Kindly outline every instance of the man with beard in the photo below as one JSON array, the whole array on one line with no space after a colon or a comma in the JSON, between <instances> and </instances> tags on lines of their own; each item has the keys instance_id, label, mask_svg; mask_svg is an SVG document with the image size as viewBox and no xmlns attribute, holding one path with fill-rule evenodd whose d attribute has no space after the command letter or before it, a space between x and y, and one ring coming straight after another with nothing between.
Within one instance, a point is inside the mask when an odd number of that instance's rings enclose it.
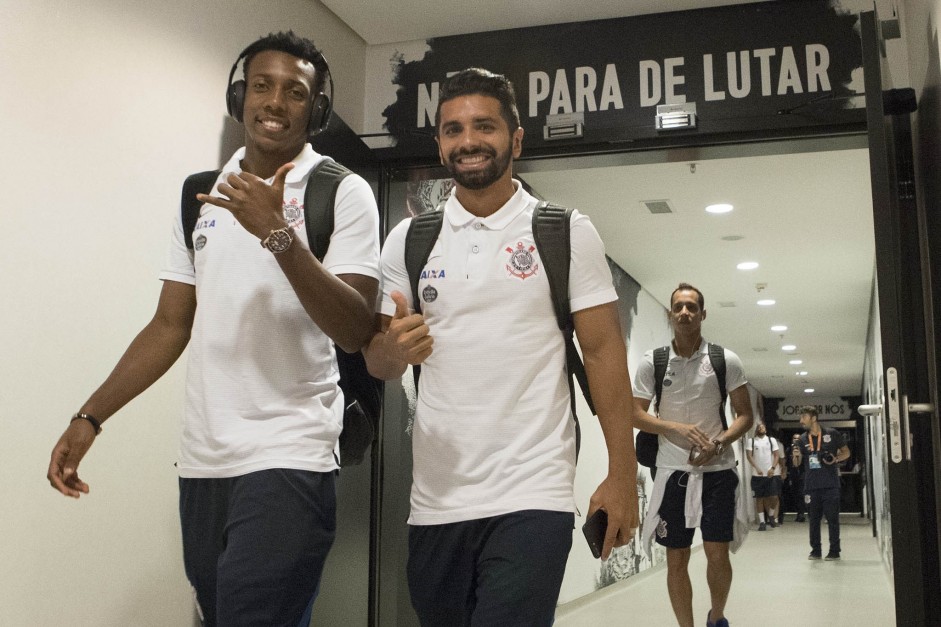
<instances>
[{"instance_id":1,"label":"man with beard","mask_svg":"<svg viewBox=\"0 0 941 627\"><path fill-rule=\"evenodd\" d=\"M417 285L422 302L416 307L405 265L405 242L411 219L394 227L382 252L382 299L378 315L381 328L364 352L373 375L386 379L401 377L408 365L422 365L413 431L413 480L410 511L408 578L412 603L423 626L482 625L551 625L572 540L576 443L565 364L565 343L553 311L549 284L533 240L532 218L537 202L512 175L512 160L520 155L523 136L511 83L505 77L471 68L448 78L440 87L436 126L440 159L457 184L445 204L443 225ZM602 557L632 539L637 524L636 463L632 440L632 401L625 346L619 323L616 295L600 238L587 217L575 212L571 222L571 255L569 301L608 455L608 473L589 501L587 516L603 508L609 517Z\"/></svg>"},{"instance_id":2,"label":"man with beard","mask_svg":"<svg viewBox=\"0 0 941 627\"><path fill-rule=\"evenodd\" d=\"M751 478L751 487L759 522L758 531L765 531L768 523L772 528L776 527L776 507L773 486L773 477L779 461L780 452L776 441L768 435L764 423L759 423L756 428L755 435L746 445L746 457L754 472ZM766 510L768 515L766 523Z\"/></svg>"},{"instance_id":3,"label":"man with beard","mask_svg":"<svg viewBox=\"0 0 941 627\"><path fill-rule=\"evenodd\" d=\"M681 283L671 295L669 317L674 336L671 344L656 417L647 413L656 394L654 351L647 351L636 373L634 393L636 426L646 432L659 434L656 477L648 511L643 527L644 543L648 553L653 539L666 548L668 593L677 622L682 627L693 627L692 586L688 570L692 542L696 527L700 528L707 565L706 577L710 593L711 607L707 615L707 627L729 627L724 613L732 581L732 568L728 554L739 547L748 529L747 514L737 486L739 482L732 444L748 432L754 420L741 359L729 349L722 349L725 365L725 387L735 418L725 429L725 409L718 376L709 345L701 336L702 324L706 317L703 294L690 284Z\"/></svg>"},{"instance_id":4,"label":"man with beard","mask_svg":"<svg viewBox=\"0 0 941 627\"><path fill-rule=\"evenodd\" d=\"M851 456L843 434L834 429L822 427L818 421L818 412L816 407L808 405L801 408L800 424L805 430L792 452L794 466L804 465L804 491L809 517L809 535L811 551L807 559L820 560L822 555L820 522L826 517L828 525L829 550L825 559L829 561L839 560L841 555L839 510L840 506L840 492L839 465Z\"/></svg>"}]
</instances>

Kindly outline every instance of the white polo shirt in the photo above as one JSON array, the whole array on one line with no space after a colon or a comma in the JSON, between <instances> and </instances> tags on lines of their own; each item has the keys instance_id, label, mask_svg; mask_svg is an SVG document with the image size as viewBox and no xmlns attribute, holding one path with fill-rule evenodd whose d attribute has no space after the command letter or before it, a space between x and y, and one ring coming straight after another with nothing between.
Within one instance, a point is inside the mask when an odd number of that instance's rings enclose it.
<instances>
[{"instance_id":1,"label":"white polo shirt","mask_svg":"<svg viewBox=\"0 0 941 627\"><path fill-rule=\"evenodd\" d=\"M184 416L178 468L181 477L231 477L276 467L325 472L338 468L333 454L342 425L343 401L339 387L333 342L311 321L272 253L259 245L259 239L245 230L227 210L206 203L202 206L193 239L194 251L185 247L180 210L176 212L167 263L158 278L195 285L198 304L188 351ZM359 176L346 176L336 193L334 234L323 264L333 274L351 273L379 278L378 212L370 186ZM304 192L311 169L324 159L308 145L294 160L296 167L287 174L284 196L284 212L298 239L307 245L303 206ZM239 173L244 147L227 162L212 192L231 173Z\"/></svg>"},{"instance_id":2,"label":"white polo shirt","mask_svg":"<svg viewBox=\"0 0 941 627\"><path fill-rule=\"evenodd\" d=\"M777 443L774 439L767 435L763 437L756 437L749 440L746 445L746 450L752 452L752 459L754 464L762 474L762 476L767 476L767 471L771 468L773 460L773 453L780 450ZM774 475L780 475L780 470L776 464Z\"/></svg>"},{"instance_id":3,"label":"white polo shirt","mask_svg":"<svg viewBox=\"0 0 941 627\"><path fill-rule=\"evenodd\" d=\"M696 424L711 439L717 438L723 431L719 410L721 398L718 382L708 355L708 343L704 338L698 350L688 359L676 354L671 344L668 364L663 383L659 409L660 417L666 420L687 424ZM690 444L686 441L660 435L656 468L690 471L693 467L689 463ZM648 411L653 414L655 393L653 350L646 352L633 380L633 393L635 397L651 401ZM726 365L726 389L731 392L746 384L742 363L738 356L728 349L724 349ZM714 464L700 467L700 471L707 472L729 469L735 466L734 451L729 446Z\"/></svg>"},{"instance_id":4,"label":"white polo shirt","mask_svg":"<svg viewBox=\"0 0 941 627\"><path fill-rule=\"evenodd\" d=\"M478 218L464 209L453 194L446 202L443 227L418 284L423 313L435 342L433 353L422 366L413 436L413 480L409 524L428 525L465 521L528 509L574 511L573 491L575 443L563 339L554 314L548 281L532 236L531 219L537 201L515 181L517 193L490 217ZM586 216L575 212L571 224L570 303L572 312L617 300L602 241ZM382 254L382 314L394 316L393 289L404 293L414 309L404 261L404 244L410 218L396 226L386 240Z\"/></svg>"}]
</instances>

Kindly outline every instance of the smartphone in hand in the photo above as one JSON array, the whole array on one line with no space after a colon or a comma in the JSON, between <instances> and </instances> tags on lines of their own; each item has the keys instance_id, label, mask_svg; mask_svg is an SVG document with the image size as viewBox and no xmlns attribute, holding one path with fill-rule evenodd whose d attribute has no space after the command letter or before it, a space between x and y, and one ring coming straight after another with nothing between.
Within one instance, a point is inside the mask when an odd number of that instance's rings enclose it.
<instances>
[{"instance_id":1,"label":"smartphone in hand","mask_svg":"<svg viewBox=\"0 0 941 627\"><path fill-rule=\"evenodd\" d=\"M605 510L599 508L586 522L582 528L585 537L593 556L597 559L601 557L608 521L608 517Z\"/></svg>"}]
</instances>

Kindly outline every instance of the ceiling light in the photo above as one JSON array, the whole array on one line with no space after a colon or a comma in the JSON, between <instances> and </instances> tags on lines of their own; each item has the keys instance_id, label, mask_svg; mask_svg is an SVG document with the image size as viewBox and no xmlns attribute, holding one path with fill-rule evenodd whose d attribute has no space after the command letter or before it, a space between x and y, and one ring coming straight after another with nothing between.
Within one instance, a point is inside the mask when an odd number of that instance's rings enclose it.
<instances>
[{"instance_id":1,"label":"ceiling light","mask_svg":"<svg viewBox=\"0 0 941 627\"><path fill-rule=\"evenodd\" d=\"M798 376L804 376L808 375L808 371L799 371L795 373Z\"/></svg>"},{"instance_id":2,"label":"ceiling light","mask_svg":"<svg viewBox=\"0 0 941 627\"><path fill-rule=\"evenodd\" d=\"M803 363L802 360L798 359L793 360L789 361L789 365L800 365Z\"/></svg>"},{"instance_id":3,"label":"ceiling light","mask_svg":"<svg viewBox=\"0 0 941 627\"><path fill-rule=\"evenodd\" d=\"M790 344L786 344L781 347L781 350L786 351L793 351L797 349L796 345Z\"/></svg>"},{"instance_id":4,"label":"ceiling light","mask_svg":"<svg viewBox=\"0 0 941 627\"><path fill-rule=\"evenodd\" d=\"M750 262L745 262L739 263L736 267L740 270L752 270L758 268L759 264L756 262L748 261Z\"/></svg>"},{"instance_id":5,"label":"ceiling light","mask_svg":"<svg viewBox=\"0 0 941 627\"><path fill-rule=\"evenodd\" d=\"M770 328L771 331L776 332L782 332L787 331L788 327L785 325L775 325Z\"/></svg>"},{"instance_id":6,"label":"ceiling light","mask_svg":"<svg viewBox=\"0 0 941 627\"><path fill-rule=\"evenodd\" d=\"M762 306L770 306L775 305L776 301L772 299L763 299L757 301L757 305Z\"/></svg>"},{"instance_id":7,"label":"ceiling light","mask_svg":"<svg viewBox=\"0 0 941 627\"><path fill-rule=\"evenodd\" d=\"M734 207L730 204L721 203L707 206L705 209L706 212L714 214L722 214L727 213L732 211Z\"/></svg>"},{"instance_id":8,"label":"ceiling light","mask_svg":"<svg viewBox=\"0 0 941 627\"><path fill-rule=\"evenodd\" d=\"M815 389L813 388L807 388L803 390L805 391L804 392L809 394L815 392Z\"/></svg>"}]
</instances>

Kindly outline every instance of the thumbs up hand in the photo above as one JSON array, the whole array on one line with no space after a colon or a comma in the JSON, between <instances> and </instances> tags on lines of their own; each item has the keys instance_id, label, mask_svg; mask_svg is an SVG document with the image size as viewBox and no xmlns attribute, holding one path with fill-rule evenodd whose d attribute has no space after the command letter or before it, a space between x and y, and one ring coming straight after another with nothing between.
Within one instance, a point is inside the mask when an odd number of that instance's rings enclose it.
<instances>
[{"instance_id":1,"label":"thumbs up hand","mask_svg":"<svg viewBox=\"0 0 941 627\"><path fill-rule=\"evenodd\" d=\"M392 291L391 297L396 306L396 310L385 333L388 348L398 361L403 361L410 365L418 365L424 362L432 353L434 340L429 333L429 327L420 313L410 313L405 295L398 291Z\"/></svg>"}]
</instances>

